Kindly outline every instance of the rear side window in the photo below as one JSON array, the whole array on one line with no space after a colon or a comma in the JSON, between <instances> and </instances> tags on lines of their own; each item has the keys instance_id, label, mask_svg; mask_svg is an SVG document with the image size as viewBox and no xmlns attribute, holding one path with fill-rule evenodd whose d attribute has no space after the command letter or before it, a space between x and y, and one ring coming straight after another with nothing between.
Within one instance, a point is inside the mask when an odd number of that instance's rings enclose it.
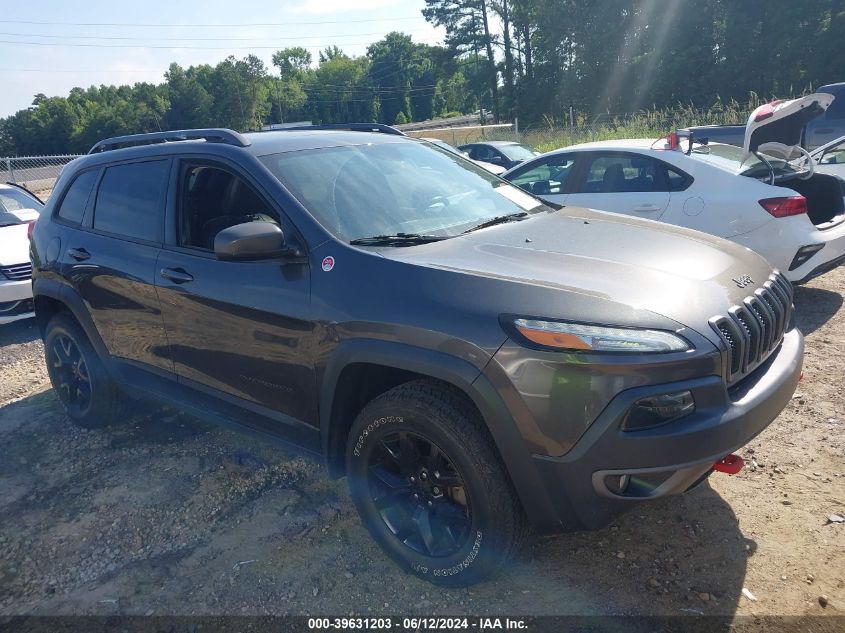
<instances>
[{"instance_id":1,"label":"rear side window","mask_svg":"<svg viewBox=\"0 0 845 633\"><path fill-rule=\"evenodd\" d=\"M634 155L597 155L592 161L587 170L586 178L580 189L579 193L621 193L667 191L666 171L660 163L646 156Z\"/></svg>"},{"instance_id":2,"label":"rear side window","mask_svg":"<svg viewBox=\"0 0 845 633\"><path fill-rule=\"evenodd\" d=\"M154 161L121 165L107 168L98 190L95 204L93 225L96 230L122 235L132 238L149 241L160 241L160 235L163 222L163 198L169 167L169 160Z\"/></svg>"},{"instance_id":3,"label":"rear side window","mask_svg":"<svg viewBox=\"0 0 845 633\"><path fill-rule=\"evenodd\" d=\"M87 203L99 173L98 170L84 172L77 177L68 189L60 205L57 216L71 224L80 224L82 220Z\"/></svg>"},{"instance_id":4,"label":"rear side window","mask_svg":"<svg viewBox=\"0 0 845 633\"><path fill-rule=\"evenodd\" d=\"M674 192L684 190L692 183L692 178L687 174L667 166L666 170L669 186L669 190Z\"/></svg>"}]
</instances>

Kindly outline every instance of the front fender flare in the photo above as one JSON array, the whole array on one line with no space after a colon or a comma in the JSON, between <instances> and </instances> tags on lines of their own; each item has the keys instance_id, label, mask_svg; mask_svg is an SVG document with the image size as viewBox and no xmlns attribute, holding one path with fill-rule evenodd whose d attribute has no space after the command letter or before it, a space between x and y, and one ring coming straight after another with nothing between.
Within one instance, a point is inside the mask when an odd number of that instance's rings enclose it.
<instances>
[{"instance_id":1,"label":"front fender flare","mask_svg":"<svg viewBox=\"0 0 845 633\"><path fill-rule=\"evenodd\" d=\"M329 359L322 374L319 409L321 446L324 457L329 461L332 449L331 442L332 408L336 386L344 368L353 363L367 363L409 371L443 381L461 390L476 406L493 439L529 520L548 529L558 527L554 509L527 446L501 397L481 369L468 361L437 350L420 348L397 342L361 339L342 342Z\"/></svg>"}]
</instances>

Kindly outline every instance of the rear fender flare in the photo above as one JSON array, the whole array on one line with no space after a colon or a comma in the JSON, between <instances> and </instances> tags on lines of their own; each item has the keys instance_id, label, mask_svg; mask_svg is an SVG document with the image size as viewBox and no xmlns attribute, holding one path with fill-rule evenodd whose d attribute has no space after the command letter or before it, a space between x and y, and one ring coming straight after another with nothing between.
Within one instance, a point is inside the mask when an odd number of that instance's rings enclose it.
<instances>
[{"instance_id":1,"label":"rear fender flare","mask_svg":"<svg viewBox=\"0 0 845 633\"><path fill-rule=\"evenodd\" d=\"M33 281L33 296L36 300L36 315L38 316L37 297L48 297L57 301L66 307L80 325L99 356L103 359L109 358L109 353L102 339L81 298L65 285L51 279L37 278Z\"/></svg>"}]
</instances>

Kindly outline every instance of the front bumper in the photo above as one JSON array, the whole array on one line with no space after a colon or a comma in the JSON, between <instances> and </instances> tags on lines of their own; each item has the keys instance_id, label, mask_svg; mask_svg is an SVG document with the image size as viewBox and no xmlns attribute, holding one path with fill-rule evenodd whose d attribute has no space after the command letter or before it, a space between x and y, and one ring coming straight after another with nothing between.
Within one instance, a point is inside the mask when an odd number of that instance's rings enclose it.
<instances>
[{"instance_id":1,"label":"front bumper","mask_svg":"<svg viewBox=\"0 0 845 633\"><path fill-rule=\"evenodd\" d=\"M578 441L565 455L554 457L534 454L533 461L552 506L551 516L533 518L539 529L549 531L602 527L638 501L682 493L707 476L715 462L744 445L767 427L789 402L800 378L804 346L802 334L794 328L785 334L782 344L761 366L729 391L719 376L712 376L659 385L629 389L616 396ZM619 429L624 416L635 401L646 396L684 390L691 390L696 401L696 411L687 417L651 430L626 432ZM625 475L639 482L635 496L616 495L607 483Z\"/></svg>"},{"instance_id":2,"label":"front bumper","mask_svg":"<svg viewBox=\"0 0 845 633\"><path fill-rule=\"evenodd\" d=\"M27 318L34 316L32 308L32 284L30 280L16 281L12 281L0 280L0 325Z\"/></svg>"}]
</instances>

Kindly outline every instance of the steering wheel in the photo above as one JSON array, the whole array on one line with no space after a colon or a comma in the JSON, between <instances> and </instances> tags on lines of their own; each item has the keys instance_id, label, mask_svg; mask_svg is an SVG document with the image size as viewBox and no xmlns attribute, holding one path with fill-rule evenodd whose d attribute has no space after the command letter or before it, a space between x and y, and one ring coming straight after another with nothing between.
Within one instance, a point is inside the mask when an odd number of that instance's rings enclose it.
<instances>
[{"instance_id":1,"label":"steering wheel","mask_svg":"<svg viewBox=\"0 0 845 633\"><path fill-rule=\"evenodd\" d=\"M801 180L809 180L814 175L815 169L815 161L811 156L807 150L802 147L794 145L790 146L781 143L773 142L760 145L759 151L785 160L798 171L795 176Z\"/></svg>"}]
</instances>

